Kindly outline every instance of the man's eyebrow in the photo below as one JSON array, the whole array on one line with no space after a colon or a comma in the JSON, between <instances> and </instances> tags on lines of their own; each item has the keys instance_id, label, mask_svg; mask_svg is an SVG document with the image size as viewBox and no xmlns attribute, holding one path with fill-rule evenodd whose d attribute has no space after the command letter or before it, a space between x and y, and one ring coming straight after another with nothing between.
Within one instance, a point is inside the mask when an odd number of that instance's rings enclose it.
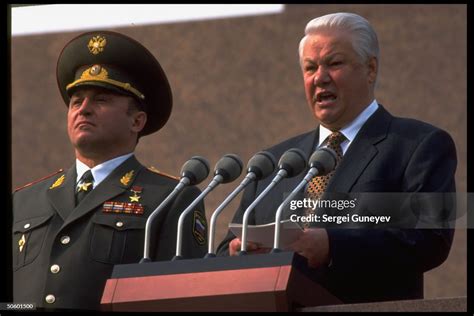
<instances>
[{"instance_id":1,"label":"man's eyebrow","mask_svg":"<svg viewBox=\"0 0 474 316\"><path fill-rule=\"evenodd\" d=\"M310 64L315 64L315 62L310 58L307 57L303 59L303 62L312 63Z\"/></svg>"},{"instance_id":2,"label":"man's eyebrow","mask_svg":"<svg viewBox=\"0 0 474 316\"><path fill-rule=\"evenodd\" d=\"M83 94L79 93L74 93L71 97L71 99L75 98L79 98L83 97Z\"/></svg>"},{"instance_id":3,"label":"man's eyebrow","mask_svg":"<svg viewBox=\"0 0 474 316\"><path fill-rule=\"evenodd\" d=\"M324 57L331 58L339 56L344 56L344 53L340 52L333 52Z\"/></svg>"},{"instance_id":4,"label":"man's eyebrow","mask_svg":"<svg viewBox=\"0 0 474 316\"><path fill-rule=\"evenodd\" d=\"M326 60L332 59L339 56L344 56L344 54L340 52L333 52L335 53L330 53L322 57L321 60L325 61ZM312 63L310 64L314 64L316 63L312 58L308 57L307 57L303 59L303 62Z\"/></svg>"},{"instance_id":5,"label":"man's eyebrow","mask_svg":"<svg viewBox=\"0 0 474 316\"><path fill-rule=\"evenodd\" d=\"M342 56L343 58L344 54L339 52L333 52L335 53L331 53L323 57L322 60L325 61L331 60L337 57Z\"/></svg>"}]
</instances>

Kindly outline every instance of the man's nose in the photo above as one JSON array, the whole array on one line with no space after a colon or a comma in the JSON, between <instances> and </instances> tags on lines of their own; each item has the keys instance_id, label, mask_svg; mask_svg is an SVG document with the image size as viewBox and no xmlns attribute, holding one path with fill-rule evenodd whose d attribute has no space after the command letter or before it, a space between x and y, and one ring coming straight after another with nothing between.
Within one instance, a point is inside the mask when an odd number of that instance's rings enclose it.
<instances>
[{"instance_id":1,"label":"man's nose","mask_svg":"<svg viewBox=\"0 0 474 316\"><path fill-rule=\"evenodd\" d=\"M317 86L323 85L329 83L331 79L328 72L325 68L320 66L314 75L313 82L314 85Z\"/></svg>"},{"instance_id":2,"label":"man's nose","mask_svg":"<svg viewBox=\"0 0 474 316\"><path fill-rule=\"evenodd\" d=\"M82 101L81 105L79 109L79 113L82 114L87 114L91 112L92 107L92 103L90 98L89 97L85 97Z\"/></svg>"}]
</instances>

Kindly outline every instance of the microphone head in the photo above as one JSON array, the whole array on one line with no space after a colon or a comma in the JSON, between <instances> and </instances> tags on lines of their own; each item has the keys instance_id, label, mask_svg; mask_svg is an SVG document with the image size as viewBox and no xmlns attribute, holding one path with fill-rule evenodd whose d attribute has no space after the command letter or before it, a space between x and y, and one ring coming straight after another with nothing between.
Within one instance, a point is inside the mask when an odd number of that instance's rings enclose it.
<instances>
[{"instance_id":1,"label":"microphone head","mask_svg":"<svg viewBox=\"0 0 474 316\"><path fill-rule=\"evenodd\" d=\"M243 168L243 164L241 160L237 155L233 154L226 154L217 162L214 170L214 175L221 175L223 178L222 183L226 183L231 182L238 178L241 173Z\"/></svg>"},{"instance_id":2,"label":"microphone head","mask_svg":"<svg viewBox=\"0 0 474 316\"><path fill-rule=\"evenodd\" d=\"M248 162L247 167L247 172L253 172L256 176L256 180L260 180L268 176L274 171L277 164L276 158L271 152L265 151L260 151L253 156Z\"/></svg>"},{"instance_id":3,"label":"microphone head","mask_svg":"<svg viewBox=\"0 0 474 316\"><path fill-rule=\"evenodd\" d=\"M297 148L291 148L284 153L279 160L278 165L279 169L283 169L287 171L287 177L292 177L297 175L303 171L306 167L306 162L305 153L301 149Z\"/></svg>"},{"instance_id":4,"label":"microphone head","mask_svg":"<svg viewBox=\"0 0 474 316\"><path fill-rule=\"evenodd\" d=\"M332 149L327 147L323 147L316 150L311 156L309 160L309 167L311 168L315 167L318 171L318 176L322 176L327 174L331 172L336 167L337 161L337 156L336 152Z\"/></svg>"},{"instance_id":5,"label":"microphone head","mask_svg":"<svg viewBox=\"0 0 474 316\"><path fill-rule=\"evenodd\" d=\"M210 170L209 163L205 157L199 156L194 156L184 164L181 169L181 177L187 177L190 181L190 185L194 185L198 184L208 177Z\"/></svg>"}]
</instances>

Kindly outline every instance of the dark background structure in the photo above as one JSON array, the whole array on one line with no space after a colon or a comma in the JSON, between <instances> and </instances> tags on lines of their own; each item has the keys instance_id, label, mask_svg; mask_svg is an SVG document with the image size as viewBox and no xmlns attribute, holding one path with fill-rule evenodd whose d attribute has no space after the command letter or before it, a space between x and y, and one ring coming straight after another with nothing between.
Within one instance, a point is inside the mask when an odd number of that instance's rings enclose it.
<instances>
[{"instance_id":1,"label":"dark background structure","mask_svg":"<svg viewBox=\"0 0 474 316\"><path fill-rule=\"evenodd\" d=\"M237 153L245 163L255 153L287 138L313 129L317 125L306 104L297 48L307 22L317 16L340 11L359 13L370 21L378 34L381 49L376 99L395 115L423 120L448 131L456 143L459 162L456 177L458 192L466 192L466 131L467 127L466 106L467 82L466 5L287 5L281 14L221 19L193 22L128 27L112 29L127 34L145 45L157 57L168 76L173 91L174 107L169 123L159 132L140 140L136 153L141 163L177 176L183 163L194 155L203 155L214 165L221 156L227 153ZM69 142L66 129L66 108L58 91L55 75L57 58L64 44L83 31L13 37L11 41L12 105L12 188L17 187L73 164L74 154ZM425 298L466 296L466 227L457 230L450 255L443 265L425 274ZM206 198L207 217L238 183L221 185ZM222 238L237 206L235 201L225 211L218 221L218 241Z\"/></svg>"}]
</instances>

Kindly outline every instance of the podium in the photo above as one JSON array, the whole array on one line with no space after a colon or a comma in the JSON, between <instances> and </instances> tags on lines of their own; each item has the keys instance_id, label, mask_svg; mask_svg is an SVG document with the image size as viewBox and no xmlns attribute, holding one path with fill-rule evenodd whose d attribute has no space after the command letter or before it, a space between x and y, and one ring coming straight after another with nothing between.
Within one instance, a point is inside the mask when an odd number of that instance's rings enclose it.
<instances>
[{"instance_id":1,"label":"podium","mask_svg":"<svg viewBox=\"0 0 474 316\"><path fill-rule=\"evenodd\" d=\"M101 302L101 309L105 311L288 311L307 306L334 305L342 302L308 277L310 271L305 258L293 252L276 253L199 259L191 259L119 265L114 266L111 278L107 280Z\"/></svg>"}]
</instances>

